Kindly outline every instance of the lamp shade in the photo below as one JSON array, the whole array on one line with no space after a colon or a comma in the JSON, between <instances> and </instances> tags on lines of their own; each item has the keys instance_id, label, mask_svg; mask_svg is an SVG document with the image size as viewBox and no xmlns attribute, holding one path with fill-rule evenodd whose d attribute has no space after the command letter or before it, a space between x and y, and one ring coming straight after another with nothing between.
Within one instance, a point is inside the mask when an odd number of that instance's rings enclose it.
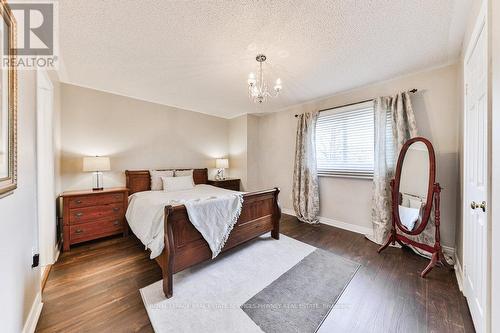
<instances>
[{"instance_id":1,"label":"lamp shade","mask_svg":"<svg viewBox=\"0 0 500 333\"><path fill-rule=\"evenodd\" d=\"M220 158L222 159L216 159L216 168L221 169L230 167L229 166L228 159Z\"/></svg>"},{"instance_id":2,"label":"lamp shade","mask_svg":"<svg viewBox=\"0 0 500 333\"><path fill-rule=\"evenodd\" d=\"M110 158L108 157L104 157L96 156L94 157L84 157L83 160L83 171L87 172L104 171L109 171L110 169Z\"/></svg>"}]
</instances>

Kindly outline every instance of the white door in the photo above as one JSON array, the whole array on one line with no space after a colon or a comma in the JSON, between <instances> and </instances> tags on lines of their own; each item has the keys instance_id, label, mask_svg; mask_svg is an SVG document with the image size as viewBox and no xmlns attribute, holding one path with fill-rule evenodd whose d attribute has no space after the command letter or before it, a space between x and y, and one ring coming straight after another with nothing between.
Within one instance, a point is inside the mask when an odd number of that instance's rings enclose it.
<instances>
[{"instance_id":1,"label":"white door","mask_svg":"<svg viewBox=\"0 0 500 333\"><path fill-rule=\"evenodd\" d=\"M485 18L478 27L469 47L469 51L466 55L464 67L466 96L465 101L464 138L464 209L463 220L464 285L464 293L467 299L475 327L477 332L486 332L488 316L488 287L487 283L488 265L488 208L487 204L488 184L488 69L487 42L487 28Z\"/></svg>"},{"instance_id":2,"label":"white door","mask_svg":"<svg viewBox=\"0 0 500 333\"><path fill-rule=\"evenodd\" d=\"M56 201L55 190L54 157L53 118L54 117L53 106L53 86L45 70L38 69L37 74L37 202L39 234L39 244L41 272L44 272L44 266L54 263L56 252Z\"/></svg>"}]
</instances>

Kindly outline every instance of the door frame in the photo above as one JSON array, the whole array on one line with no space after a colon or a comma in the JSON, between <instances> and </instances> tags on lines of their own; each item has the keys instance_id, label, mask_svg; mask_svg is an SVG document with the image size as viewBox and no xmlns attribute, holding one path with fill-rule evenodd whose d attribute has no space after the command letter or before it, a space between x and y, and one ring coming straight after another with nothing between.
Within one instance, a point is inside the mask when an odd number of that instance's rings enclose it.
<instances>
[{"instance_id":1,"label":"door frame","mask_svg":"<svg viewBox=\"0 0 500 333\"><path fill-rule=\"evenodd\" d=\"M54 160L55 147L54 132L54 87L46 70L41 68L37 68L36 75L36 129L37 143L36 152L37 180L37 194L38 238L38 248L40 255L40 271L42 278L42 286L50 269L52 264L56 261L59 253L56 234L55 179L55 164L52 162L52 172L54 172L54 183L48 188L42 188L41 179L45 176L41 174L49 170L40 168L41 156L46 155L42 150L49 139L52 145L52 154L48 158ZM53 225L50 221L48 225L41 225L43 221L40 216L40 206L42 201L42 197L53 203L54 213ZM48 115L41 112L48 112L40 108L40 89L51 91L52 104ZM49 133L41 128L46 121L51 123L52 131ZM53 228L53 234L49 233Z\"/></svg>"},{"instance_id":2,"label":"door frame","mask_svg":"<svg viewBox=\"0 0 500 333\"><path fill-rule=\"evenodd\" d=\"M487 208L492 203L491 196L492 185L491 176L492 172L491 155L492 148L491 133L491 121L492 117L491 110L491 91L490 76L491 72L490 67L491 62L490 53L490 31L489 10L490 0L483 0L480 10L477 16L473 31L468 41L462 64L463 82L463 116L462 120L463 126L462 130L463 136L462 142L463 152L463 159L467 154L467 148L465 143L467 139L466 129L467 123L467 80L466 73L467 61L473 52L482 32L486 33L488 62L488 75L487 92L488 96L487 109L488 134L487 135L488 149L487 164L488 168L487 181ZM491 332L491 260L492 256L491 247L491 227L492 215L488 208L486 220L487 224L486 251L487 256L486 261L486 286L485 313L483 326L486 332ZM461 180L463 185L462 206L462 249L463 258L462 267L466 262L465 258L467 250L465 248L466 244L465 220L469 206L466 187L467 182L465 168L466 165L464 161L463 165L464 169ZM464 294L466 297L465 277L463 277L464 285ZM464 272L464 266L461 271Z\"/></svg>"},{"instance_id":3,"label":"door frame","mask_svg":"<svg viewBox=\"0 0 500 333\"><path fill-rule=\"evenodd\" d=\"M491 145L491 195L490 199L491 239L491 325L491 332L495 332L500 331L500 120L500 0L489 1L489 41L490 49L489 53L491 66L489 82L489 91L491 110L491 137L490 141Z\"/></svg>"}]
</instances>

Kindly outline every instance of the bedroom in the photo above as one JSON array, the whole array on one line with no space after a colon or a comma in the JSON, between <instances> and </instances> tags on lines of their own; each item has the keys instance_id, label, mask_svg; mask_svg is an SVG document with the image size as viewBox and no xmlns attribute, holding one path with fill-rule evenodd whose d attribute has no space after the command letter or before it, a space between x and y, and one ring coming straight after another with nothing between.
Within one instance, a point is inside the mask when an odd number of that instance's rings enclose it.
<instances>
[{"instance_id":1,"label":"bedroom","mask_svg":"<svg viewBox=\"0 0 500 333\"><path fill-rule=\"evenodd\" d=\"M4 332L104 331L351 332L495 332L500 330L500 267L498 258L499 168L500 3L496 0L390 1L84 1L2 1L4 36L3 68L0 146L1 300L0 326Z\"/></svg>"}]
</instances>

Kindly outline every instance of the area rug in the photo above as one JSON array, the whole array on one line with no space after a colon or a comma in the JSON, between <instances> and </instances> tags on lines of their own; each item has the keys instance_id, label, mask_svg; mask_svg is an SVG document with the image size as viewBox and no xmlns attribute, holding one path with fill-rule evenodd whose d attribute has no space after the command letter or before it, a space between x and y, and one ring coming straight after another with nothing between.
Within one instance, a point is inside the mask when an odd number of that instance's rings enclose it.
<instances>
[{"instance_id":1,"label":"area rug","mask_svg":"<svg viewBox=\"0 0 500 333\"><path fill-rule=\"evenodd\" d=\"M141 295L154 330L160 332L273 332L280 330L281 325L287 325L282 331L314 332L328 313L360 265L350 261L291 238L282 235L279 241L272 239L267 234L238 248L221 255L214 260L174 274L174 296L167 300L163 294L161 280L140 290ZM282 323L277 326L279 319Z\"/></svg>"}]
</instances>

